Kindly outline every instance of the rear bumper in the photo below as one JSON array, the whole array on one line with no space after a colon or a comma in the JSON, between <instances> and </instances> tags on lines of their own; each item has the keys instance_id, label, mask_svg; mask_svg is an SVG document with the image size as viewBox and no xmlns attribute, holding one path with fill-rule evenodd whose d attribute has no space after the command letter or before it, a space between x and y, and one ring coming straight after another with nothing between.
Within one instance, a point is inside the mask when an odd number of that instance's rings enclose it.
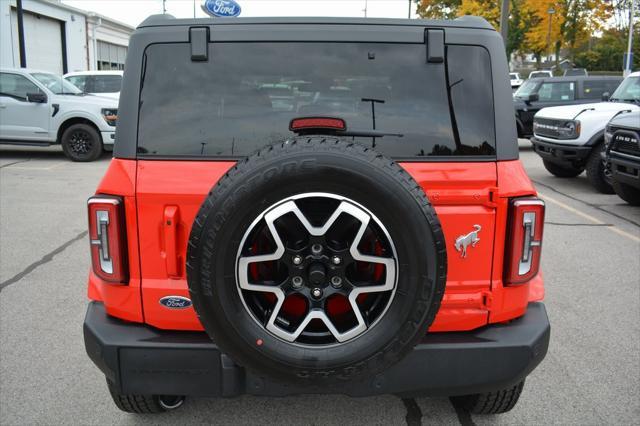
<instances>
[{"instance_id":1,"label":"rear bumper","mask_svg":"<svg viewBox=\"0 0 640 426\"><path fill-rule=\"evenodd\" d=\"M624 183L633 187L640 189L640 157L627 154L615 151L610 151L608 159L613 180Z\"/></svg>"},{"instance_id":2,"label":"rear bumper","mask_svg":"<svg viewBox=\"0 0 640 426\"><path fill-rule=\"evenodd\" d=\"M300 386L278 383L255 374L234 363L228 356L224 355L205 333L158 330L144 325L127 323L108 316L101 303L93 302L89 305L84 325L84 339L88 355L106 376L125 394L153 394L230 397L245 394L273 396L320 393L336 393L358 396L385 394L438 396L461 395L501 389L521 381L541 362L547 352L550 334L550 327L543 303L530 303L525 315L504 325L493 325L469 332L431 333L405 358L387 371L358 382L345 382L338 387L314 386Z\"/></svg>"},{"instance_id":3,"label":"rear bumper","mask_svg":"<svg viewBox=\"0 0 640 426\"><path fill-rule=\"evenodd\" d=\"M593 148L592 146L583 145L583 146L568 145L543 141L533 136L530 140L533 145L535 152L544 160L564 166L583 167Z\"/></svg>"}]
</instances>

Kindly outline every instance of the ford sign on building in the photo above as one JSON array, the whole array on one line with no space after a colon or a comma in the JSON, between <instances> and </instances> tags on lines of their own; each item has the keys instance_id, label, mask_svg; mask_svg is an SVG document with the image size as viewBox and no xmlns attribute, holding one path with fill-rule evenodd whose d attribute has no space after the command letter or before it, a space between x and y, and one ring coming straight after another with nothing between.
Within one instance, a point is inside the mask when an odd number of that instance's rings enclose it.
<instances>
[{"instance_id":1,"label":"ford sign on building","mask_svg":"<svg viewBox=\"0 0 640 426\"><path fill-rule=\"evenodd\" d=\"M208 14L214 17L235 17L239 16L241 12L241 8L239 4L234 0L205 0L202 5L202 9Z\"/></svg>"}]
</instances>

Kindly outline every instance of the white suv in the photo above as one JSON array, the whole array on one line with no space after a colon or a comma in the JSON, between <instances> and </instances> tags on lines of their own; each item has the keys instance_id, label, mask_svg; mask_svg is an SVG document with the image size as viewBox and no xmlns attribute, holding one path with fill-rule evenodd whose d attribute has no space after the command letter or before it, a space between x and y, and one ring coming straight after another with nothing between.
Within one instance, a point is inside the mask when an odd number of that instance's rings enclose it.
<instances>
[{"instance_id":1,"label":"white suv","mask_svg":"<svg viewBox=\"0 0 640 426\"><path fill-rule=\"evenodd\" d=\"M576 177L586 169L588 179L595 188L604 193L613 193L613 189L605 173L605 169L601 154L604 148L604 133L606 125L613 117L622 112L640 110L640 72L634 72L625 79L606 102L543 108L534 115L533 131L534 136L531 140L535 150L542 158L546 169L557 177Z\"/></svg>"},{"instance_id":2,"label":"white suv","mask_svg":"<svg viewBox=\"0 0 640 426\"><path fill-rule=\"evenodd\" d=\"M100 156L104 148L111 150L114 142L118 100L96 96L87 95L60 76L46 72L24 69L1 69L0 74L0 144L39 145L61 144L65 154L73 161L93 161Z\"/></svg>"}]
</instances>

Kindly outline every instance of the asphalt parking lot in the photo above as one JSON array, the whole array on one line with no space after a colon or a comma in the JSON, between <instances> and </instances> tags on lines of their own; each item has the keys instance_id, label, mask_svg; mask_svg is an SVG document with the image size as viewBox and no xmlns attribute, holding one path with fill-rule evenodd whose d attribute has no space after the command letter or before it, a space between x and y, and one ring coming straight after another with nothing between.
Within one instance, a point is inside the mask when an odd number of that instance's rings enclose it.
<instances>
[{"instance_id":1,"label":"asphalt parking lot","mask_svg":"<svg viewBox=\"0 0 640 426\"><path fill-rule=\"evenodd\" d=\"M597 194L582 176L564 181L548 174L526 141L521 141L523 163L547 204L543 265L546 281L546 303L552 326L552 337L548 356L528 379L520 402L512 412L497 416L472 416L456 411L447 398L420 398L406 401L394 396L355 399L342 396L305 396L282 398L190 399L181 410L164 415L136 416L119 412L110 400L103 376L85 354L82 337L82 322L86 307L86 275L89 264L85 201L93 192L109 161L106 155L99 162L82 164L68 162L59 148L22 148L0 147L0 424L183 424L202 423L225 424L491 424L636 424L640 415L640 208L628 206L616 196Z\"/></svg>"}]
</instances>

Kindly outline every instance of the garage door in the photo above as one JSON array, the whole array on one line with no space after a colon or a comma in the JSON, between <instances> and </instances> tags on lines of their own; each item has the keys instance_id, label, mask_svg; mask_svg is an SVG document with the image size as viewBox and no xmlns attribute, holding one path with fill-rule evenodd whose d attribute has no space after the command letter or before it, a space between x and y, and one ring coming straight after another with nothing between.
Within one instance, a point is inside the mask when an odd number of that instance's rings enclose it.
<instances>
[{"instance_id":1,"label":"garage door","mask_svg":"<svg viewBox=\"0 0 640 426\"><path fill-rule=\"evenodd\" d=\"M23 17L25 40L26 62L28 68L49 71L59 74L63 73L62 49L61 26L62 22L57 20L27 12L23 12ZM12 8L11 13L11 19L13 35L14 51L16 56L15 63L19 65L19 47L17 25L17 14L16 10Z\"/></svg>"}]
</instances>

